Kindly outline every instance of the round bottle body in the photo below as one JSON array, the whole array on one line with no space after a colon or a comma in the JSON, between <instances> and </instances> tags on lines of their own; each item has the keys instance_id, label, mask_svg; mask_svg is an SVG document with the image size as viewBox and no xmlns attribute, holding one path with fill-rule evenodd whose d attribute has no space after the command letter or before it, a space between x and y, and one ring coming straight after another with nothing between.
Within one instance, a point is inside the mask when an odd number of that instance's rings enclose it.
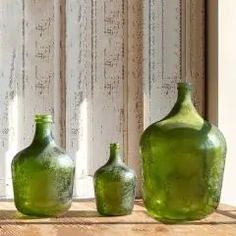
<instances>
[{"instance_id":1,"label":"round bottle body","mask_svg":"<svg viewBox=\"0 0 236 236\"><path fill-rule=\"evenodd\" d=\"M140 146L143 171L143 193L144 203L150 215L164 222L172 222L186 220L193 220L200 219L208 215L214 211L218 205L220 197L223 175L226 151L226 145L224 137L217 127L202 119L196 112L190 104L183 99L182 103L176 105L172 112L168 116L162 120L149 126L144 132L141 138Z\"/></svg>"},{"instance_id":2,"label":"round bottle body","mask_svg":"<svg viewBox=\"0 0 236 236\"><path fill-rule=\"evenodd\" d=\"M74 177L75 168L72 159L59 147L54 142L50 135L43 139L45 140L35 138L35 139L31 145L16 155L12 162L12 172L14 195L14 199L16 207L20 212L27 215L42 216L56 216L65 213L70 207L72 201ZM44 129L45 125L37 125L37 129L41 128ZM37 130L36 135L37 137Z\"/></svg>"},{"instance_id":3,"label":"round bottle body","mask_svg":"<svg viewBox=\"0 0 236 236\"><path fill-rule=\"evenodd\" d=\"M100 214L105 215L115 216L122 215L126 215L131 213L134 205L135 192L136 182L136 176L133 170L127 167L120 159L118 155L115 150L111 150L111 154L110 158L106 164L102 167L97 170L94 176L94 184L96 200L97 209ZM113 146L111 144L111 149L116 147L114 143Z\"/></svg>"}]
</instances>

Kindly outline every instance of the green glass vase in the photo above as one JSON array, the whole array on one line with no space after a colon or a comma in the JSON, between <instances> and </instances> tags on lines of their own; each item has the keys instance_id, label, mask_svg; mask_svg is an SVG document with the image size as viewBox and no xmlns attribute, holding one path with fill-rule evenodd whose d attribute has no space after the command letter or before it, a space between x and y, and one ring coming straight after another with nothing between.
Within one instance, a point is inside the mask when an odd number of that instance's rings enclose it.
<instances>
[{"instance_id":1,"label":"green glass vase","mask_svg":"<svg viewBox=\"0 0 236 236\"><path fill-rule=\"evenodd\" d=\"M56 216L65 213L70 207L72 200L74 176L75 167L71 158L59 147L55 143L51 133L52 119L50 115L35 115L36 129L35 135L32 143L30 146L16 154L12 162L12 174L15 206L22 214L37 216Z\"/></svg>"},{"instance_id":2,"label":"green glass vase","mask_svg":"<svg viewBox=\"0 0 236 236\"><path fill-rule=\"evenodd\" d=\"M143 174L143 193L144 203L149 214L155 218L164 222L176 222L180 221L201 219L214 211L217 207L219 202L223 175L226 151L226 143L224 137L218 128L203 119L197 112L193 105L191 100L192 86L190 83L178 83L178 99L170 113L164 119L149 126L144 132L141 138L140 146Z\"/></svg>"},{"instance_id":3,"label":"green glass vase","mask_svg":"<svg viewBox=\"0 0 236 236\"><path fill-rule=\"evenodd\" d=\"M94 177L94 183L96 202L98 212L102 215L117 216L122 215L126 215L131 213L134 205L135 192L136 182L136 176L135 172L126 166L123 162L121 158L120 149L119 144L110 144L110 156L108 162L103 166L96 171Z\"/></svg>"}]
</instances>

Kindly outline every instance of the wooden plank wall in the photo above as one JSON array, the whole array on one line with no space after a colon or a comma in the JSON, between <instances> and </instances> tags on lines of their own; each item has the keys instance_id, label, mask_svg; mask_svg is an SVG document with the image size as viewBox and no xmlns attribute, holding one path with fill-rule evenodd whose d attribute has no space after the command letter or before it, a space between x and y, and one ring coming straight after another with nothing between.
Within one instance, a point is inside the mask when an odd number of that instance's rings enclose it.
<instances>
[{"instance_id":1,"label":"wooden plank wall","mask_svg":"<svg viewBox=\"0 0 236 236\"><path fill-rule=\"evenodd\" d=\"M192 82L194 87L193 96L194 103L200 114L205 115L205 24L205 0L151 0L148 2L144 0L143 9L144 14L143 31L144 37L143 46L144 50L143 57L143 125L144 128L150 124L162 118L168 113L175 103L177 96L177 82L184 81Z\"/></svg>"},{"instance_id":2,"label":"wooden plank wall","mask_svg":"<svg viewBox=\"0 0 236 236\"><path fill-rule=\"evenodd\" d=\"M146 41L144 45L145 49L148 53L145 58L144 64L145 68L144 84L145 118L145 126L161 118L166 115L173 105L176 99L177 93L177 81L189 81L193 83L194 89L194 101L200 113L204 114L205 110L204 106L205 64L204 33L205 11L205 0L198 1L194 0L180 0L164 1L150 0L148 5L144 5L149 18L144 22L145 26ZM149 30L146 29L149 25Z\"/></svg>"},{"instance_id":3,"label":"wooden plank wall","mask_svg":"<svg viewBox=\"0 0 236 236\"><path fill-rule=\"evenodd\" d=\"M195 84L194 100L200 112L204 115L204 18L205 0L89 0L0 0L0 167L0 197L12 197L10 165L12 157L16 152L30 143L34 130L33 117L35 113L52 113L54 118L54 135L58 144L64 147L73 158L76 164L75 197L92 197L92 176L95 170L107 160L109 152L109 143L117 142L121 143L125 161L140 174L138 151L139 138L144 128L152 122L161 118L170 110L176 98L176 81L185 80L185 76ZM140 195L140 187L137 194Z\"/></svg>"},{"instance_id":4,"label":"wooden plank wall","mask_svg":"<svg viewBox=\"0 0 236 236\"><path fill-rule=\"evenodd\" d=\"M22 20L23 16L22 11L23 6L21 1L14 0L6 1L1 0L0 3L0 196L7 196L11 195L11 177L10 166L12 157L18 149L18 142L20 135L19 124L22 119L19 116L18 105L21 100L22 90L22 71L23 55ZM10 27L8 27L10 23Z\"/></svg>"}]
</instances>

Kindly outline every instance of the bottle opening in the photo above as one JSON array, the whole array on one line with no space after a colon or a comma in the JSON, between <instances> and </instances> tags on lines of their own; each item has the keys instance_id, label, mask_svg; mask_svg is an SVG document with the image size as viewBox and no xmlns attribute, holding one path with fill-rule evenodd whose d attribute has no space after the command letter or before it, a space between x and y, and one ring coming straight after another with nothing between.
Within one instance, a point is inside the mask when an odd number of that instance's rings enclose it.
<instances>
[{"instance_id":1,"label":"bottle opening","mask_svg":"<svg viewBox=\"0 0 236 236\"><path fill-rule=\"evenodd\" d=\"M193 86L191 82L179 82L177 88L178 86L178 89L184 88L185 89L190 89L191 90Z\"/></svg>"},{"instance_id":2,"label":"bottle opening","mask_svg":"<svg viewBox=\"0 0 236 236\"><path fill-rule=\"evenodd\" d=\"M35 122L38 123L52 123L52 116L49 114L38 114L36 115L35 116Z\"/></svg>"},{"instance_id":3,"label":"bottle opening","mask_svg":"<svg viewBox=\"0 0 236 236\"><path fill-rule=\"evenodd\" d=\"M119 149L120 149L120 147L119 143L111 143L110 145L110 149L114 150Z\"/></svg>"}]
</instances>

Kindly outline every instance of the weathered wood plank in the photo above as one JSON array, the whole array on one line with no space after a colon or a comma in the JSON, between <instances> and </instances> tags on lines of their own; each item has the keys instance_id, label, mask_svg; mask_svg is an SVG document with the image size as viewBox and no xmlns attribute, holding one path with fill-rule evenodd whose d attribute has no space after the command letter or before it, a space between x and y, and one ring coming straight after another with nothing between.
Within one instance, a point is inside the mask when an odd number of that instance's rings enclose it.
<instances>
[{"instance_id":1,"label":"weathered wood plank","mask_svg":"<svg viewBox=\"0 0 236 236\"><path fill-rule=\"evenodd\" d=\"M148 37L150 38L149 43L149 78L145 78L145 81L148 85L149 108L149 114L145 115L149 117L149 121L147 125L164 117L169 111L173 105L176 99L176 84L181 78L181 1L179 0L156 1L150 0L149 13L150 14L149 21L149 32Z\"/></svg>"},{"instance_id":2,"label":"weathered wood plank","mask_svg":"<svg viewBox=\"0 0 236 236\"><path fill-rule=\"evenodd\" d=\"M96 169L105 163L109 155L109 144L112 142L118 142L122 144L124 139L123 133L124 125L124 97L124 73L123 75L124 65L124 55L123 51L125 38L124 33L124 1L108 0L99 1L93 0L92 3L93 20L92 39L92 82L91 86L92 90L92 116L93 134L92 159L90 162L90 173L93 174Z\"/></svg>"},{"instance_id":3,"label":"weathered wood plank","mask_svg":"<svg viewBox=\"0 0 236 236\"><path fill-rule=\"evenodd\" d=\"M92 131L91 116L92 112L91 83L91 69L92 65L91 60L91 31L92 27L91 25L92 21L91 10L91 1L67 0L66 18L67 20L66 27L67 31L66 44L67 61L66 62L66 85L67 89L66 98L66 148L68 152L74 159L76 164L75 187L75 194L80 196L85 191L81 191L84 187L79 185L83 183L80 180L88 175L89 168L88 164L92 149L93 149L92 140Z\"/></svg>"},{"instance_id":4,"label":"weathered wood plank","mask_svg":"<svg viewBox=\"0 0 236 236\"><path fill-rule=\"evenodd\" d=\"M186 0L186 18L185 22L186 26L186 40L185 38L186 46L186 54L185 58L186 64L186 76L188 80L192 82L194 87L193 100L196 107L200 114L205 115L205 0Z\"/></svg>"},{"instance_id":5,"label":"weathered wood plank","mask_svg":"<svg viewBox=\"0 0 236 236\"><path fill-rule=\"evenodd\" d=\"M12 186L10 165L12 158L19 148L19 139L21 139L21 134L19 129L21 114L19 110L21 108L22 94L22 65L23 61L22 52L23 39L22 34L23 2L16 0L1 0L0 3L0 84L1 82L0 89L0 197L12 197Z\"/></svg>"},{"instance_id":6,"label":"weathered wood plank","mask_svg":"<svg viewBox=\"0 0 236 236\"><path fill-rule=\"evenodd\" d=\"M204 60L205 56L204 45L204 6L205 1L199 1L193 0L189 1L183 0L154 1L150 0L149 11L145 14L150 14L148 19L149 23L149 33L146 32L146 37L149 37L149 44L144 46L149 52L149 58L146 62L146 67L149 67L149 77L145 77L145 96L149 97L145 99L145 104L150 107L145 109L145 126L164 117L170 111L176 99L177 95L176 85L178 81L192 81L194 88L194 103L201 114L204 114L204 91L205 81Z\"/></svg>"},{"instance_id":7,"label":"weathered wood plank","mask_svg":"<svg viewBox=\"0 0 236 236\"><path fill-rule=\"evenodd\" d=\"M93 174L95 170L105 162L109 154L109 143L114 142L119 142L123 144L124 111L123 86L124 75L123 71L124 63L124 5L123 1L76 1L75 0L67 2L67 56L67 94L67 148L75 157L78 164L76 178L81 178L85 177L89 174Z\"/></svg>"},{"instance_id":8,"label":"weathered wood plank","mask_svg":"<svg viewBox=\"0 0 236 236\"><path fill-rule=\"evenodd\" d=\"M8 149L3 151L1 166L5 170L0 172L4 175L7 175L5 182L1 186L3 195L10 198L12 195L10 163L13 156L18 150L23 148L31 142L34 131L33 118L36 113L51 113L54 117L55 124L54 133L57 142L62 145L65 138L63 134L64 115L63 110L64 105L63 88L64 77L61 71L61 57L63 59L61 47L63 38L60 24L62 21L61 12L63 0L59 1L15 1L11 0L9 3L5 1L1 1L1 35L0 39L1 55L1 70L3 84L2 88L0 109L4 109L1 113L2 123L1 127L5 130L2 137L2 142ZM11 142L7 143L10 138ZM3 153L7 153L7 156Z\"/></svg>"},{"instance_id":9,"label":"weathered wood plank","mask_svg":"<svg viewBox=\"0 0 236 236\"><path fill-rule=\"evenodd\" d=\"M187 0L169 0L165 1L161 0L156 1L150 0L148 4L147 1L144 6L144 41L143 45L144 49L143 57L144 59L143 68L143 116L144 128L152 123L161 119L168 113L175 103L177 95L177 82L182 81L189 81L193 83L194 89L193 100L199 112L204 115L205 92L205 66L204 33L205 1Z\"/></svg>"},{"instance_id":10,"label":"weathered wood plank","mask_svg":"<svg viewBox=\"0 0 236 236\"><path fill-rule=\"evenodd\" d=\"M127 20L128 26L128 62L127 66L128 70L127 84L128 90L127 94L128 126L128 144L127 142L128 150L128 162L129 166L135 170L137 174L138 179L137 190L136 192L137 196L141 196L141 174L139 156L139 142L143 129L143 95L143 73L144 75L143 60L144 56L143 43L144 38L143 35L143 15L144 2L141 0L134 0L132 1L128 1L128 16Z\"/></svg>"},{"instance_id":11,"label":"weathered wood plank","mask_svg":"<svg viewBox=\"0 0 236 236\"><path fill-rule=\"evenodd\" d=\"M53 94L54 118L55 127L54 132L55 137L57 142L64 148L66 148L66 0L54 0L53 14L54 16L54 33L53 38L54 44L53 66L54 76L53 91L51 91Z\"/></svg>"},{"instance_id":12,"label":"weathered wood plank","mask_svg":"<svg viewBox=\"0 0 236 236\"><path fill-rule=\"evenodd\" d=\"M24 114L23 136L25 145L29 144L32 138L34 130L32 127L34 122L34 115L37 113L51 113L54 117L59 114L55 114L54 105L54 88L55 84L59 82L59 78L55 78L54 63L54 50L56 50L54 42L54 0L43 0L41 1L25 1L24 24L25 39L24 44L25 49L24 60L24 94L23 99L24 109L23 116ZM55 125L55 130L60 130L57 122ZM59 140L58 135L55 140Z\"/></svg>"},{"instance_id":13,"label":"weathered wood plank","mask_svg":"<svg viewBox=\"0 0 236 236\"><path fill-rule=\"evenodd\" d=\"M204 30L203 26L204 18L204 0L165 0L150 1L138 0L131 1L123 0L82 1L76 0L49 0L33 1L1 0L0 5L1 12L0 45L0 68L2 83L0 99L1 155L2 160L0 182L0 189L4 196L11 188L5 189L11 184L9 167L11 159L16 150L29 144L33 135L33 117L35 113L50 113L54 115L55 127L54 132L57 142L67 149L76 162L76 182L75 195L84 197L91 193L92 184L90 175L105 162L109 154L109 142L121 142L125 156L125 161L140 174L140 169L138 153L138 144L143 128L163 117L172 107L176 98L176 81L185 80L184 75L195 85L194 101L199 111L204 114ZM12 24L7 24L13 14ZM86 190L82 185L90 186ZM6 184L6 174L8 180Z\"/></svg>"},{"instance_id":14,"label":"weathered wood plank","mask_svg":"<svg viewBox=\"0 0 236 236\"><path fill-rule=\"evenodd\" d=\"M221 235L234 236L236 233L236 229L235 208L233 207L223 205L214 213L205 219L199 221L195 221L178 224L167 225L159 222L148 216L141 202L137 200L132 214L130 215L118 217L102 217L97 212L94 202L73 202L71 209L64 216L56 218L50 218L34 219L24 216L17 212L11 202L0 203L1 210L0 215L0 236L53 236L62 236L66 235L70 236L79 235L83 236L112 235L123 235L140 236L144 235L177 236L210 236Z\"/></svg>"}]
</instances>

